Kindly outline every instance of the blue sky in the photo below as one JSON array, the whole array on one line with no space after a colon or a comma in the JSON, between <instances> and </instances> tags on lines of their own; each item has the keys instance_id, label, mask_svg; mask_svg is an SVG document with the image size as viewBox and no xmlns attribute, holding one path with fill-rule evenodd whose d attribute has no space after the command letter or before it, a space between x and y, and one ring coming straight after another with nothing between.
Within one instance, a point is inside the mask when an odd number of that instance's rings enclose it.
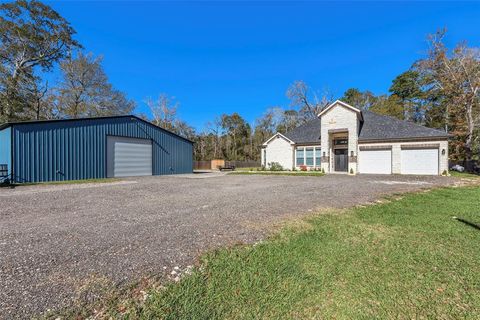
<instances>
[{"instance_id":1,"label":"blue sky","mask_svg":"<svg viewBox=\"0 0 480 320\"><path fill-rule=\"evenodd\" d=\"M479 20L480 3L388 2L179 2L74 2L47 2L71 23L78 33L76 38L84 45L85 50L104 57L104 66L112 84L138 103L137 112L148 112L143 100L148 96L154 97L163 91L180 101L179 116L200 131L206 122L223 113L239 112L250 124L270 106L288 106L285 90L295 80L303 80L320 92L326 88L336 97L340 97L345 90L351 87L372 91L377 94L386 93L393 78L423 56L427 49L426 36L441 27L448 27L447 45L451 46L466 39L471 46L480 46Z\"/></svg>"}]
</instances>

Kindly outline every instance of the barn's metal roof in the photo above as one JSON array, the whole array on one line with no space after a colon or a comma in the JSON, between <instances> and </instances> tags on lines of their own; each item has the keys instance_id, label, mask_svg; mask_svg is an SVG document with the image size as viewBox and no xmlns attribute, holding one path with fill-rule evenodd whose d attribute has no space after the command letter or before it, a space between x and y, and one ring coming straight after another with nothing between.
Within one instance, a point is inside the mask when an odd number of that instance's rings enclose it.
<instances>
[{"instance_id":1,"label":"barn's metal roof","mask_svg":"<svg viewBox=\"0 0 480 320\"><path fill-rule=\"evenodd\" d=\"M77 121L98 120L104 120L120 118L130 118L133 120L137 120L148 124L173 135L192 143L194 143L193 141L187 138L165 129L155 125L137 116L133 115L118 115L116 116L108 116L92 117L78 118L58 119L36 120L27 121L9 122L0 124L0 130L10 127L14 125L21 125L38 124L49 123L72 122Z\"/></svg>"}]
</instances>

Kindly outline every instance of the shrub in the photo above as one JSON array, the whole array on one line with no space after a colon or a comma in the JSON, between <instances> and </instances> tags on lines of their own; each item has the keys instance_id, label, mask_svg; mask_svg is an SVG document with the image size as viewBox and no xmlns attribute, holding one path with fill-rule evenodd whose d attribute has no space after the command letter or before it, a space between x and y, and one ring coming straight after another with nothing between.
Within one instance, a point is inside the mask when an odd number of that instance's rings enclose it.
<instances>
[{"instance_id":1,"label":"shrub","mask_svg":"<svg viewBox=\"0 0 480 320\"><path fill-rule=\"evenodd\" d=\"M277 162L271 162L270 164L269 162L269 167L270 171L284 171L284 169L282 165Z\"/></svg>"},{"instance_id":2,"label":"shrub","mask_svg":"<svg viewBox=\"0 0 480 320\"><path fill-rule=\"evenodd\" d=\"M301 171L307 171L308 169L306 165L301 165L300 168Z\"/></svg>"},{"instance_id":3,"label":"shrub","mask_svg":"<svg viewBox=\"0 0 480 320\"><path fill-rule=\"evenodd\" d=\"M350 174L354 174L353 168L350 169Z\"/></svg>"}]
</instances>

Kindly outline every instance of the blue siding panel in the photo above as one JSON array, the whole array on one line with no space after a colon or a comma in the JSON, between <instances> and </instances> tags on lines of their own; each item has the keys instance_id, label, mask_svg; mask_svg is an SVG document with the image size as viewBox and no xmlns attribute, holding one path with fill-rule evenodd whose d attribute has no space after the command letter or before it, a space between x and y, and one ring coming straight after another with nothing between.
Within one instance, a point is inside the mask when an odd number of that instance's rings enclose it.
<instances>
[{"instance_id":1,"label":"blue siding panel","mask_svg":"<svg viewBox=\"0 0 480 320\"><path fill-rule=\"evenodd\" d=\"M12 169L11 162L11 129L12 128L8 127L0 131L0 164L7 164L9 170L8 174L11 174L11 167Z\"/></svg>"},{"instance_id":2,"label":"blue siding panel","mask_svg":"<svg viewBox=\"0 0 480 320\"><path fill-rule=\"evenodd\" d=\"M153 140L153 175L159 175L189 173L193 172L193 143L169 132L134 117L118 117L67 121L26 123L13 125L14 153L14 168L15 182L38 182L89 179L106 177L106 147L107 135L147 139Z\"/></svg>"}]
</instances>

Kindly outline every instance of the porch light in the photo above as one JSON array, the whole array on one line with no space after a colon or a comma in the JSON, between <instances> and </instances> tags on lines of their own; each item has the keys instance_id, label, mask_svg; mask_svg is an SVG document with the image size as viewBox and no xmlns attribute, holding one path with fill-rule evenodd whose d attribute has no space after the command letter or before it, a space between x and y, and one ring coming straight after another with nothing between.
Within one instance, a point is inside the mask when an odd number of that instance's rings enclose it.
<instances>
[{"instance_id":1,"label":"porch light","mask_svg":"<svg viewBox=\"0 0 480 320\"><path fill-rule=\"evenodd\" d=\"M323 152L323 157L326 157L326 152Z\"/></svg>"},{"instance_id":2,"label":"porch light","mask_svg":"<svg viewBox=\"0 0 480 320\"><path fill-rule=\"evenodd\" d=\"M351 153L351 157L354 157L354 151L352 149Z\"/></svg>"},{"instance_id":3,"label":"porch light","mask_svg":"<svg viewBox=\"0 0 480 320\"><path fill-rule=\"evenodd\" d=\"M445 149L442 149L442 155L445 155L446 151Z\"/></svg>"}]
</instances>

